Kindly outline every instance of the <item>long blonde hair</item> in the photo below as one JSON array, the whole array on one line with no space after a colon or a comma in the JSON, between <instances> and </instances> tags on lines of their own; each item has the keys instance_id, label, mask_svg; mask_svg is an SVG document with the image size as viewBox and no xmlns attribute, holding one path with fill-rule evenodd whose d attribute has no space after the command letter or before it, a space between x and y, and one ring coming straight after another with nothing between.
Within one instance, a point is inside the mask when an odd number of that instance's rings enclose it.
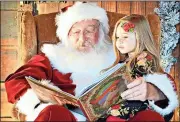
<instances>
[{"instance_id":1,"label":"long blonde hair","mask_svg":"<svg viewBox=\"0 0 180 122\"><path fill-rule=\"evenodd\" d=\"M124 57L123 56L117 48L116 45L116 34L117 28L121 22L129 22L134 24L135 26L134 31L136 34L136 38L137 44L135 50L135 54L134 58L131 59L127 64L127 65L130 71L130 64L133 63L134 59L136 58L138 54L140 54L144 51L146 51L151 54L154 58L155 63L156 71L158 71L162 72L162 68L160 67L159 58L159 54L157 49L156 49L154 40L152 34L149 24L147 20L144 15L140 15L132 14L134 15L126 16L122 18L116 23L112 38L113 40L113 46L116 57L116 59L114 63L111 67L112 67L118 63L123 60Z\"/></svg>"}]
</instances>

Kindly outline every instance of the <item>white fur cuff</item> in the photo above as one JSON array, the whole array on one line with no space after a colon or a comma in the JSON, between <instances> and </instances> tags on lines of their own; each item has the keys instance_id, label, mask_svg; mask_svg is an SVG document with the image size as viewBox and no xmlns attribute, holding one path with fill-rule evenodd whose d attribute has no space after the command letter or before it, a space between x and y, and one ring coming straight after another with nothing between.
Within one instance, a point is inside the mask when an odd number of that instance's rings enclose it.
<instances>
[{"instance_id":1,"label":"white fur cuff","mask_svg":"<svg viewBox=\"0 0 180 122\"><path fill-rule=\"evenodd\" d=\"M162 115L163 115L163 116L168 114L174 111L174 110L178 105L178 98L176 92L174 90L172 82L167 76L166 74L150 74L146 76L145 77L146 82L152 83L153 84L161 90L168 99L169 100L168 105L167 107L163 109L156 105L155 105L154 101L149 101L150 106L156 111Z\"/></svg>"},{"instance_id":2,"label":"white fur cuff","mask_svg":"<svg viewBox=\"0 0 180 122\"><path fill-rule=\"evenodd\" d=\"M34 109L34 108L40 101L37 96L32 89L28 89L26 93L21 97L20 96L20 100L16 103L16 107L18 108L20 112L26 115L30 114Z\"/></svg>"},{"instance_id":3,"label":"white fur cuff","mask_svg":"<svg viewBox=\"0 0 180 122\"><path fill-rule=\"evenodd\" d=\"M32 121L34 121L38 116L41 111L45 108L50 105L53 105L50 103L41 103L40 105L29 114L26 116L26 120L27 122Z\"/></svg>"}]
</instances>

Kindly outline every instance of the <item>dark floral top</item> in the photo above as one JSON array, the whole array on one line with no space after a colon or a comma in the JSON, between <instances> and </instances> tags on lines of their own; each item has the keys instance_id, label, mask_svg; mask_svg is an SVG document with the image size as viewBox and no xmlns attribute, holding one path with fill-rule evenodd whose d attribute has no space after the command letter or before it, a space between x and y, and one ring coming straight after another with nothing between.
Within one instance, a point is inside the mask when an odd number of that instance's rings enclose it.
<instances>
[{"instance_id":1,"label":"dark floral top","mask_svg":"<svg viewBox=\"0 0 180 122\"><path fill-rule=\"evenodd\" d=\"M144 52L142 53L136 57L134 62L133 60L134 63L131 64L132 69L130 73L132 78L135 79L137 77L141 77L148 74L154 73L156 69L155 62L153 56L146 52Z\"/></svg>"},{"instance_id":2,"label":"dark floral top","mask_svg":"<svg viewBox=\"0 0 180 122\"><path fill-rule=\"evenodd\" d=\"M134 100L126 100L128 101L121 102L121 103L111 107L108 111L107 114L109 115L118 117L122 119L128 120L132 117L137 113L144 110L149 109L148 101L143 101L145 102ZM132 79L136 79L137 77L141 77L147 74L149 74L155 72L155 65L153 56L146 52L143 52L135 58L133 62L132 60L131 67L130 76Z\"/></svg>"}]
</instances>

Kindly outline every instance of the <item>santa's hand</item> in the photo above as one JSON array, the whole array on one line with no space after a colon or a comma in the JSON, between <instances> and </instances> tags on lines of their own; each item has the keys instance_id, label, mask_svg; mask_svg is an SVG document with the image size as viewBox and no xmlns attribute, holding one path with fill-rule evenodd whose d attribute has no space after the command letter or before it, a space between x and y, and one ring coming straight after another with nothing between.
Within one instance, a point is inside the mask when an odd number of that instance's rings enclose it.
<instances>
[{"instance_id":1,"label":"santa's hand","mask_svg":"<svg viewBox=\"0 0 180 122\"><path fill-rule=\"evenodd\" d=\"M130 100L138 100L142 101L149 100L155 100L155 101L159 100L159 96L158 89L156 87L149 83L145 82L144 78L142 77L135 79L134 81L127 85L128 90L127 90L121 94L121 96L123 99Z\"/></svg>"},{"instance_id":2,"label":"santa's hand","mask_svg":"<svg viewBox=\"0 0 180 122\"><path fill-rule=\"evenodd\" d=\"M142 77L140 78L138 78L134 80L134 81L127 85L128 90L124 91L121 95L122 98L128 100L138 100L143 101L147 100L147 84Z\"/></svg>"}]
</instances>

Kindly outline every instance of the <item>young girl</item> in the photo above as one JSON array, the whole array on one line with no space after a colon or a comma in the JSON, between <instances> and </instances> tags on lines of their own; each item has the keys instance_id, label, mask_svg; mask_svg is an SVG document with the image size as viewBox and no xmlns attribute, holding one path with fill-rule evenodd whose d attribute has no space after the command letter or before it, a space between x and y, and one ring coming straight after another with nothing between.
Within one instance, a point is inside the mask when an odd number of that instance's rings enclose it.
<instances>
[{"instance_id":1,"label":"young girl","mask_svg":"<svg viewBox=\"0 0 180 122\"><path fill-rule=\"evenodd\" d=\"M165 95L156 87L156 88L149 83L146 83L146 79L145 76L149 74L160 73L164 73L160 66L159 59L158 51L155 46L152 34L147 20L144 16L140 15L129 15L131 16L126 16L121 19L116 23L114 32L113 37L113 45L116 56L116 60L113 65L114 67L117 63L126 62L127 68L127 74L130 83L127 87L133 90L126 91L121 94L122 98L126 100L125 102L111 107L108 112L109 118L108 116L107 121L133 121L134 117L140 112L150 110L151 108L149 104L149 100L159 101L158 100L168 101ZM149 118L152 122L153 120L158 121L164 121L164 118L160 114L153 111L149 111L150 113L145 114L141 114L141 118L145 117L145 120ZM153 94L152 92L148 93L147 88L157 92L153 92L159 94ZM151 115L151 112L155 112Z\"/></svg>"}]
</instances>

